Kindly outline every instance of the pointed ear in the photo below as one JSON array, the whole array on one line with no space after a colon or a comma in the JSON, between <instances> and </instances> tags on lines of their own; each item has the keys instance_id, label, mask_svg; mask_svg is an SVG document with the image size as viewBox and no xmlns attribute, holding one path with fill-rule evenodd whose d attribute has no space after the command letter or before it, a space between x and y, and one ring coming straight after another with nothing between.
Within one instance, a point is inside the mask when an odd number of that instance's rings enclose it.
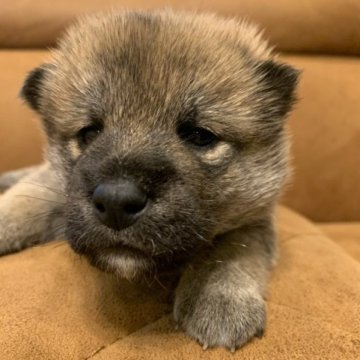
<instances>
[{"instance_id":1,"label":"pointed ear","mask_svg":"<svg viewBox=\"0 0 360 360\"><path fill-rule=\"evenodd\" d=\"M39 104L41 93L42 86L43 82L46 72L46 65L43 65L37 68L36 68L30 72L26 78L20 93L20 95L30 107L34 110L39 110Z\"/></svg>"},{"instance_id":2,"label":"pointed ear","mask_svg":"<svg viewBox=\"0 0 360 360\"><path fill-rule=\"evenodd\" d=\"M291 66L286 64L277 63L271 59L260 63L258 69L261 75L261 80L264 85L263 91L270 93L272 98L273 114L278 116L283 117L291 110L293 105L296 100L296 96L295 92L298 82L300 72Z\"/></svg>"}]
</instances>

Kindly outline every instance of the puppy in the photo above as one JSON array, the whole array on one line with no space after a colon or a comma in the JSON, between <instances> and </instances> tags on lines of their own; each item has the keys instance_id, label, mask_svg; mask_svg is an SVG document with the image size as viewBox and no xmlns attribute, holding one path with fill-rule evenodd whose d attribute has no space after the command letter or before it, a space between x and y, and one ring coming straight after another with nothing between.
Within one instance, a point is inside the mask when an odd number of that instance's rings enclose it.
<instances>
[{"instance_id":1,"label":"puppy","mask_svg":"<svg viewBox=\"0 0 360 360\"><path fill-rule=\"evenodd\" d=\"M292 107L298 74L291 66L278 63L256 27L244 21L226 20L213 15L172 12L168 10L149 12L113 12L85 17L71 27L52 54L51 60L32 71L27 78L22 90L22 98L40 115L48 141L46 162L37 168L6 175L2 183L19 183L7 191L0 199L0 252L4 254L64 235L76 253L86 256L93 265L122 277L134 280L179 268L181 276L175 292L173 314L177 324L205 347L223 346L233 351L256 335L262 335L266 317L264 296L267 280L276 255L273 210L288 173L288 141L283 121Z\"/></svg>"}]
</instances>

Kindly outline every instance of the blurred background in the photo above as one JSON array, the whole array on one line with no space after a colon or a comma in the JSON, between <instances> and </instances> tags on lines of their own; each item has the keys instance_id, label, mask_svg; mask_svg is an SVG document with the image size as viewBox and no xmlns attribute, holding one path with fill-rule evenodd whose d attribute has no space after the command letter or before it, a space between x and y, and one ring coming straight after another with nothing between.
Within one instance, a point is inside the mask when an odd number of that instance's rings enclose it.
<instances>
[{"instance_id":1,"label":"blurred background","mask_svg":"<svg viewBox=\"0 0 360 360\"><path fill-rule=\"evenodd\" d=\"M360 220L360 26L360 0L212 0L208 1L180 0L167 1L155 0L146 1L106 0L64 0L56 2L43 0L0 0L0 172L36 163L41 161L43 140L36 115L26 108L17 97L26 73L47 59L49 47L54 45L66 26L77 16L85 13L112 8L148 9L168 6L188 10L209 11L232 17L246 17L264 27L265 35L281 54L281 58L303 71L299 89L299 101L288 121L293 135L293 161L296 170L293 181L283 200L285 204L316 221L351 221Z\"/></svg>"}]
</instances>

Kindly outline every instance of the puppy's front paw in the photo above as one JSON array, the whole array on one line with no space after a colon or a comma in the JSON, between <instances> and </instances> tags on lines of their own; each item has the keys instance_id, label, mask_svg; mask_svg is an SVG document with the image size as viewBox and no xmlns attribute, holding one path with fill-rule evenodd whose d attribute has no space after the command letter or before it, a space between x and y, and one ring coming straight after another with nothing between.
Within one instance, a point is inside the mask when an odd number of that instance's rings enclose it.
<instances>
[{"instance_id":1,"label":"puppy's front paw","mask_svg":"<svg viewBox=\"0 0 360 360\"><path fill-rule=\"evenodd\" d=\"M33 172L39 167L37 166L31 166L33 167L29 167L11 171L0 174L0 193L2 193L14 185L22 179Z\"/></svg>"},{"instance_id":2,"label":"puppy's front paw","mask_svg":"<svg viewBox=\"0 0 360 360\"><path fill-rule=\"evenodd\" d=\"M174 307L174 318L178 325L189 335L201 343L204 349L215 346L222 346L232 351L246 343L255 336L262 336L264 330L266 319L266 312L264 300L257 289L252 287L248 287L243 289L229 289L220 285L213 285L201 289L197 289L193 287L186 289L178 289Z\"/></svg>"}]
</instances>

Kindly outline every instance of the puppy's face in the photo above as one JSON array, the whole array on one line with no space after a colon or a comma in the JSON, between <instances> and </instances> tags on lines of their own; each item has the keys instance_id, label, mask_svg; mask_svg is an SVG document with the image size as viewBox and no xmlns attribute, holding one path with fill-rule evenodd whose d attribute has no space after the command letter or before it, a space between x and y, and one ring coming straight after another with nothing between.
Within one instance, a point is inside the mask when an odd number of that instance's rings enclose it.
<instances>
[{"instance_id":1,"label":"puppy's face","mask_svg":"<svg viewBox=\"0 0 360 360\"><path fill-rule=\"evenodd\" d=\"M30 105L41 114L49 141L49 159L61 177L66 195L67 236L74 250L89 257L92 263L104 269L129 278L158 267L169 266L185 260L200 248L208 246L216 235L262 217L269 210L277 196L286 176L286 144L282 121L291 107L297 74L290 66L276 64L255 28L247 24L221 20L209 15L194 15L157 12L152 14L132 13L116 13L94 16L84 19L70 30L54 54L51 62L33 71L24 84L23 95Z\"/></svg>"}]
</instances>

